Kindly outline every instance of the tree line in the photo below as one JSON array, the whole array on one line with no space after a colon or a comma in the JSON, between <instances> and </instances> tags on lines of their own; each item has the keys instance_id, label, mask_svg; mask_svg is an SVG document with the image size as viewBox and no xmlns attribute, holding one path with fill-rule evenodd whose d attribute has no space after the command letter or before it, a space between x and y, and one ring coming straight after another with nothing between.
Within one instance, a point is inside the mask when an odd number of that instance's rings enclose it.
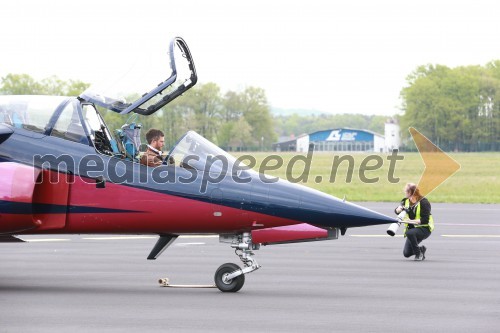
<instances>
[{"instance_id":1,"label":"tree line","mask_svg":"<svg viewBox=\"0 0 500 333\"><path fill-rule=\"evenodd\" d=\"M167 146L172 146L187 130L194 130L204 137L229 151L237 151L269 149L277 138L273 128L273 120L264 90L256 87L248 87L241 92L229 91L223 94L218 84L210 83L198 84L151 116L134 116L134 122L142 124L144 129L155 128L162 130L165 134L165 141ZM122 115L106 110L100 110L107 123L111 128L119 128L125 121Z\"/></svg>"},{"instance_id":2,"label":"tree line","mask_svg":"<svg viewBox=\"0 0 500 333\"><path fill-rule=\"evenodd\" d=\"M71 80L65 81L60 79L56 76L52 76L38 81L29 75L27 74L9 74L1 78L0 87L0 95L50 95L73 96L77 96L90 86L88 84L78 80Z\"/></svg>"},{"instance_id":3,"label":"tree line","mask_svg":"<svg viewBox=\"0 0 500 333\"><path fill-rule=\"evenodd\" d=\"M273 121L265 92L262 88L254 87L248 87L241 92L229 91L222 93L220 87L214 83L206 83L197 85L153 115L147 116L123 116L112 111L99 109L110 129L118 129L126 122L142 123L143 129L143 142L145 142L144 134L148 128L157 128L164 132L167 147L174 145L181 136L188 130L194 130L209 140L228 150L257 150L270 149L272 144L278 139L273 127ZM89 84L76 80L63 81L54 76L38 81L26 74L8 74L0 80L0 94L6 95L10 94L14 95L39 94L77 96L90 86ZM132 101L139 96L131 95L126 99Z\"/></svg>"},{"instance_id":4,"label":"tree line","mask_svg":"<svg viewBox=\"0 0 500 333\"><path fill-rule=\"evenodd\" d=\"M453 68L441 65L432 65L420 66L407 77L407 86L403 88L401 94L403 115L401 119L401 128L415 127L445 151L498 151L500 147L500 61L496 60L489 63L484 66L464 66ZM410 139L406 137L406 142L410 145ZM402 131L402 134L407 135L407 131Z\"/></svg>"},{"instance_id":5,"label":"tree line","mask_svg":"<svg viewBox=\"0 0 500 333\"><path fill-rule=\"evenodd\" d=\"M272 116L264 90L256 87L249 87L240 92L230 91L223 93L215 82L197 85L153 115L149 116L136 116L130 119L111 111L100 108L100 112L111 129L118 129L127 121L141 123L144 129L157 128L165 132L166 145L171 146L188 130L195 130L203 136L228 150L269 150L280 136L297 136L304 133L310 133L320 130L343 127L367 129L383 133L386 116L370 116L358 114L340 114L336 115L326 114L304 116L296 114L288 116ZM38 81L26 74L9 74L1 79L0 94L22 95L27 94L40 94L76 96L88 88L89 84L76 80L64 81L54 76ZM139 95L128 95L127 100L131 101L137 99Z\"/></svg>"},{"instance_id":6,"label":"tree line","mask_svg":"<svg viewBox=\"0 0 500 333\"><path fill-rule=\"evenodd\" d=\"M248 87L242 91L232 91L222 92L218 85L212 82L197 85L153 115L136 117L135 122L142 123L144 129L157 128L164 131L167 145L172 146L186 130L195 130L203 136L229 151L252 150L269 150L280 136L298 135L328 129L346 127L372 130L383 134L386 116L354 114L337 114L272 116L265 92L262 88ZM452 68L442 65L431 65L419 66L406 78L406 85L401 92L403 114L394 117L400 121L403 143L408 149L414 147L406 129L412 125L445 151L500 151L500 59L481 66L464 66ZM0 94L43 94L77 96L90 85L77 80L64 81L54 76L37 81L27 74L8 74L0 81ZM111 111L100 110L111 129L120 128L128 118Z\"/></svg>"},{"instance_id":7,"label":"tree line","mask_svg":"<svg viewBox=\"0 0 500 333\"><path fill-rule=\"evenodd\" d=\"M275 131L280 136L300 135L305 133L309 134L321 130L340 128L344 128L367 129L382 134L384 133L384 125L386 120L391 117L376 115L350 114L320 114L301 116L303 115L293 114L289 116L274 116Z\"/></svg>"}]
</instances>

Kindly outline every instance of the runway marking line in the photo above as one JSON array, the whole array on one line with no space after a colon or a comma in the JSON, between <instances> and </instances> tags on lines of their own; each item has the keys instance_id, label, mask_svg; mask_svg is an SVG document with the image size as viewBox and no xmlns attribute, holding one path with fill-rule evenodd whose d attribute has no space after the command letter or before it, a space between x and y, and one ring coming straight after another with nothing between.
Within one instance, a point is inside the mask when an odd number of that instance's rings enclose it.
<instances>
[{"instance_id":1,"label":"runway marking line","mask_svg":"<svg viewBox=\"0 0 500 333\"><path fill-rule=\"evenodd\" d=\"M441 223L438 225L443 226L464 226L483 227L500 227L500 224L474 224L468 223L470 224L462 223Z\"/></svg>"},{"instance_id":2,"label":"runway marking line","mask_svg":"<svg viewBox=\"0 0 500 333\"><path fill-rule=\"evenodd\" d=\"M365 235L359 234L357 235L350 235L348 236L355 237L367 237L365 238L371 237L375 238L376 237L387 237L391 238L396 237L403 237L403 235L398 235L392 236L380 234L374 235Z\"/></svg>"},{"instance_id":3,"label":"runway marking line","mask_svg":"<svg viewBox=\"0 0 500 333\"><path fill-rule=\"evenodd\" d=\"M88 240L125 240L144 239L155 239L158 237L152 236L114 236L110 237L85 237L81 239Z\"/></svg>"},{"instance_id":4,"label":"runway marking line","mask_svg":"<svg viewBox=\"0 0 500 333\"><path fill-rule=\"evenodd\" d=\"M29 242L54 242L65 241L69 241L72 239L57 239L53 238L55 239L23 239L24 241Z\"/></svg>"},{"instance_id":5,"label":"runway marking line","mask_svg":"<svg viewBox=\"0 0 500 333\"><path fill-rule=\"evenodd\" d=\"M86 237L81 239L88 240L123 240L146 239L155 239L158 237L152 236L117 236L115 237ZM438 236L449 238L500 238L500 235L450 235L446 234L444 235L440 235ZM348 235L351 237L368 238L395 238L393 237L402 238L404 235L398 235L392 236L380 234L367 234L365 235L361 234ZM24 241L29 242L61 242L70 241L73 239L57 238L49 238L45 239L23 239ZM206 245L202 242L192 242L190 243L181 243L175 244L178 246L201 245ZM181 236L178 238L214 238L219 236L203 236L205 235L196 236Z\"/></svg>"},{"instance_id":6,"label":"runway marking line","mask_svg":"<svg viewBox=\"0 0 500 333\"><path fill-rule=\"evenodd\" d=\"M500 235L438 235L438 236L450 238L500 238ZM403 235L398 235L392 236L380 234L366 235L359 234L357 235L350 235L348 236L355 237L373 238L388 237L390 238L395 237L403 237Z\"/></svg>"},{"instance_id":7,"label":"runway marking line","mask_svg":"<svg viewBox=\"0 0 500 333\"><path fill-rule=\"evenodd\" d=\"M85 237L79 238L85 240L123 240L146 239L157 239L159 236L111 236L107 237ZM27 238L21 238L27 242L55 242L66 241L70 241L73 239L65 238L48 238L44 239L40 238L39 239L35 238L31 239ZM177 237L180 239L209 238L213 238L220 237L217 235L184 235ZM205 243L181 243L179 244L200 245Z\"/></svg>"},{"instance_id":8,"label":"runway marking line","mask_svg":"<svg viewBox=\"0 0 500 333\"><path fill-rule=\"evenodd\" d=\"M156 239L159 237L157 236L111 236L107 237L85 237L81 239L90 240L123 240L144 239ZM194 238L211 238L220 237L217 235L182 235L178 237L179 239Z\"/></svg>"},{"instance_id":9,"label":"runway marking line","mask_svg":"<svg viewBox=\"0 0 500 333\"><path fill-rule=\"evenodd\" d=\"M442 237L455 238L500 238L500 235L441 235Z\"/></svg>"}]
</instances>

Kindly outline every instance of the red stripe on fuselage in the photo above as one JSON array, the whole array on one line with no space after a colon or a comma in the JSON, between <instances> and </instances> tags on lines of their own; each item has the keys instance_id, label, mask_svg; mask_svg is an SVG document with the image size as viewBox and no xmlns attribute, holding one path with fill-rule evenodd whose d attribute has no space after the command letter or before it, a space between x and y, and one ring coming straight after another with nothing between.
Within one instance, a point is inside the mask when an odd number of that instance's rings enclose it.
<instances>
[{"instance_id":1,"label":"red stripe on fuselage","mask_svg":"<svg viewBox=\"0 0 500 333\"><path fill-rule=\"evenodd\" d=\"M79 206L138 211L133 213L74 213L68 212L66 227L59 231L67 233L224 233L261 228L273 227L301 223L296 221L214 204L174 195L161 193L107 182L105 188L96 188L95 181L90 180L84 181L79 177L75 177L75 182L71 185L68 204L72 207ZM252 227L255 223L259 226Z\"/></svg>"},{"instance_id":2,"label":"red stripe on fuselage","mask_svg":"<svg viewBox=\"0 0 500 333\"><path fill-rule=\"evenodd\" d=\"M59 174L59 179L56 172L44 172L45 177L42 183L35 186L34 181L40 173L39 169L14 163L2 163L1 192L3 198L18 202L44 204L74 207L85 207L90 212L72 212L70 207L66 214L4 214L0 215L0 232L17 232L23 234L22 230L31 229L23 233L226 233L296 224L302 222L206 202L129 186L107 182L105 188L96 188L95 180L75 176L68 188L67 183L70 179L64 174ZM91 208L108 208L117 210L136 211L132 213L111 212L107 213L93 213ZM59 183L53 182L57 178Z\"/></svg>"}]
</instances>

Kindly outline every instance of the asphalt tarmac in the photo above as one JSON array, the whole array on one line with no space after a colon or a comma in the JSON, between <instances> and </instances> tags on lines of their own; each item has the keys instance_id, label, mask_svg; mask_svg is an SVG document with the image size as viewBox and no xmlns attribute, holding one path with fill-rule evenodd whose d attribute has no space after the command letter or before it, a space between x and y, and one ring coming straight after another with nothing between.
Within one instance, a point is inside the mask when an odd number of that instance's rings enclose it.
<instances>
[{"instance_id":1,"label":"asphalt tarmac","mask_svg":"<svg viewBox=\"0 0 500 333\"><path fill-rule=\"evenodd\" d=\"M180 238L155 261L145 260L155 242L155 237L134 238L99 235L76 235L24 236L28 243L0 244L0 332L213 332L218 331L293 332L499 332L500 322L500 205L433 204L433 211L437 229L425 243L428 248L426 261L415 262L402 256L404 238L386 236L386 226L351 229L339 240L262 247L255 255L262 269L248 275L243 289L237 293L223 293L215 289L164 288L159 286L157 279L167 276L172 284L212 284L214 273L218 266L227 262L241 263L227 244L219 243L216 237L200 237ZM366 207L392 215L393 204L365 203Z\"/></svg>"}]
</instances>

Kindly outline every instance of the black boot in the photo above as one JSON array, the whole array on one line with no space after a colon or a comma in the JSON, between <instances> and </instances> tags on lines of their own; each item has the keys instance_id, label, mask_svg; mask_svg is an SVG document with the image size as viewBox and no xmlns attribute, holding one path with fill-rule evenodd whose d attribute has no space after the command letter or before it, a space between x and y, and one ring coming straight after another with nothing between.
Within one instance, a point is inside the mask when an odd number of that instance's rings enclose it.
<instances>
[{"instance_id":1,"label":"black boot","mask_svg":"<svg viewBox=\"0 0 500 333\"><path fill-rule=\"evenodd\" d=\"M420 249L421 254L422 258L421 260L425 260L425 256L426 248L425 246L421 246Z\"/></svg>"},{"instance_id":2,"label":"black boot","mask_svg":"<svg viewBox=\"0 0 500 333\"><path fill-rule=\"evenodd\" d=\"M423 254L420 248L419 247L419 252L416 254L415 255L414 261L422 261L424 257L423 258Z\"/></svg>"}]
</instances>

